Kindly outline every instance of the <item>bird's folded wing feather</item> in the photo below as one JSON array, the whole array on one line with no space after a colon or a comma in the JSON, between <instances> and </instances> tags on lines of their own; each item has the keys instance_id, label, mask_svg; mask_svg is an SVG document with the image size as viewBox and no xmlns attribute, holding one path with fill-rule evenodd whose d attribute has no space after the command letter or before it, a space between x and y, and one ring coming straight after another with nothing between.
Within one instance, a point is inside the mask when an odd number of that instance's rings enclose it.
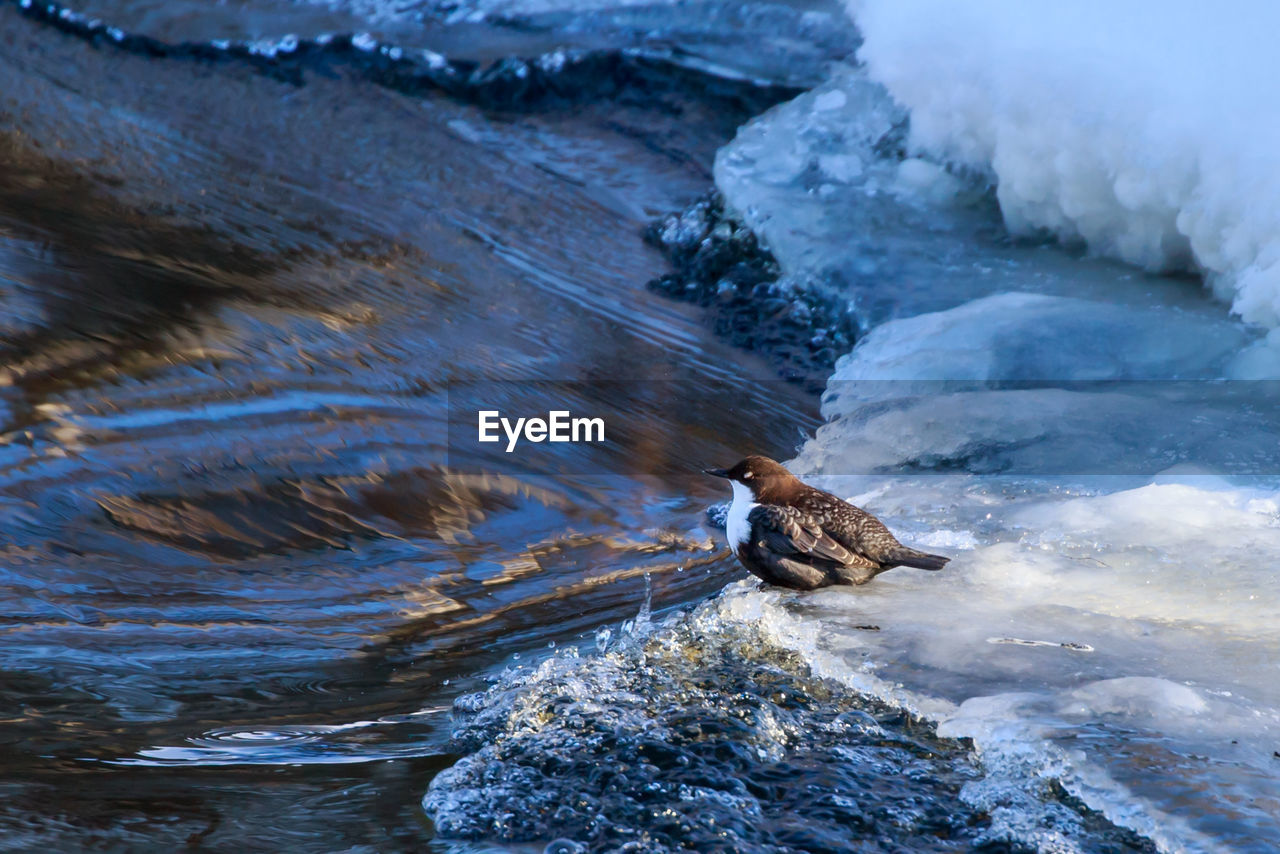
<instances>
[{"instance_id":1,"label":"bird's folded wing feather","mask_svg":"<svg viewBox=\"0 0 1280 854\"><path fill-rule=\"evenodd\" d=\"M782 555L804 555L814 559L831 561L842 565L874 567L875 563L843 546L823 530L819 522L795 508L775 505L760 505L753 509L748 517L751 524L754 537L772 552Z\"/></svg>"}]
</instances>

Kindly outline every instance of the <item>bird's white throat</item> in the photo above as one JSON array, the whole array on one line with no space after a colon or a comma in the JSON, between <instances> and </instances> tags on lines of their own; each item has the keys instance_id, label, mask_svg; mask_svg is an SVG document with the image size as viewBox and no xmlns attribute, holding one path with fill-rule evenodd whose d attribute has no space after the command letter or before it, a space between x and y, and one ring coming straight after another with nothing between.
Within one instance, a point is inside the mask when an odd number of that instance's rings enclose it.
<instances>
[{"instance_id":1,"label":"bird's white throat","mask_svg":"<svg viewBox=\"0 0 1280 854\"><path fill-rule=\"evenodd\" d=\"M735 548L749 539L751 535L751 527L748 516L752 509L757 506L752 491L745 485L736 481L731 481L733 492L733 500L726 519L726 529L727 541L731 548Z\"/></svg>"}]
</instances>

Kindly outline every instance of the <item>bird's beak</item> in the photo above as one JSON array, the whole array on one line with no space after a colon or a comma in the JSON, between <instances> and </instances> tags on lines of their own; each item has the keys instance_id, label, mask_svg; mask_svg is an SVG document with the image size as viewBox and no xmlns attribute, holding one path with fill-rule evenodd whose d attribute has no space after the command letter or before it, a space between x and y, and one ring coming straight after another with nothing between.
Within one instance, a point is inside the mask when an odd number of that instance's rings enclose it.
<instances>
[{"instance_id":1,"label":"bird's beak","mask_svg":"<svg viewBox=\"0 0 1280 854\"><path fill-rule=\"evenodd\" d=\"M703 469L704 473L712 476L729 479L729 473L727 469L720 468L718 469Z\"/></svg>"}]
</instances>

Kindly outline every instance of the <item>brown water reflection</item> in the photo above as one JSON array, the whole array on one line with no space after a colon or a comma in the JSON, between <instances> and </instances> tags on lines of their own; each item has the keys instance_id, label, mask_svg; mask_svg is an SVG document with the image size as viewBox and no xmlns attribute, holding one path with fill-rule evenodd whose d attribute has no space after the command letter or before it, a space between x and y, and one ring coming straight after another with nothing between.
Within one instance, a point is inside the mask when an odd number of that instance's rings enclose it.
<instances>
[{"instance_id":1,"label":"brown water reflection","mask_svg":"<svg viewBox=\"0 0 1280 854\"><path fill-rule=\"evenodd\" d=\"M430 836L417 804L431 776L447 764L448 704L514 655L569 641L637 612L649 576L655 607L700 597L736 573L702 528L702 509L720 493L688 470L750 449L786 455L816 403L791 385L754 386L773 369L712 339L695 310L663 301L642 287L663 263L639 238L645 220L704 191L710 155L733 123L691 101L678 112L607 103L544 115L498 116L442 99L406 98L339 71L296 88L240 68L157 62L100 49L34 25L5 5L0 10L0 691L5 714L0 848L198 847L312 850L417 848ZM664 398L587 472L516 477L492 459L446 460L447 383L450 379L663 380ZM591 387L626 409L626 384ZM619 474L618 454L648 463ZM533 467L561 471L554 456Z\"/></svg>"}]
</instances>

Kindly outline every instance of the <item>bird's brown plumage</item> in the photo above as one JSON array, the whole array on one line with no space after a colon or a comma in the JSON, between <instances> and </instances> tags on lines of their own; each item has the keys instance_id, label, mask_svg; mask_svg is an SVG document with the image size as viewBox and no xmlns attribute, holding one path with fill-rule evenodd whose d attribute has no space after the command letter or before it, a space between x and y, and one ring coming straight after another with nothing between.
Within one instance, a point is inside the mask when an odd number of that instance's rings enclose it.
<instances>
[{"instance_id":1,"label":"bird's brown plumage","mask_svg":"<svg viewBox=\"0 0 1280 854\"><path fill-rule=\"evenodd\" d=\"M748 513L749 535L741 542L731 543L744 567L767 582L804 590L838 584L863 584L881 572L901 565L932 570L941 569L950 559L911 549L901 544L883 523L865 511L829 493L803 483L774 460L751 455L730 469L708 471L748 487L757 505Z\"/></svg>"}]
</instances>

